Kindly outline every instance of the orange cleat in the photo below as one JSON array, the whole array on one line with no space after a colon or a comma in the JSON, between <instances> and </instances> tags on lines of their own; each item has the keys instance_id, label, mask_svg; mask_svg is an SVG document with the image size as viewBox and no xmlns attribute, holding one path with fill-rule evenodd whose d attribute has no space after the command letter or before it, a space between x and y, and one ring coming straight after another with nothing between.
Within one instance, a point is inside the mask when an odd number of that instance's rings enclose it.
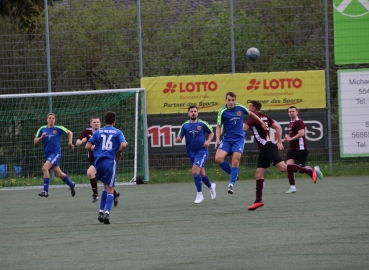
<instances>
[{"instance_id":1,"label":"orange cleat","mask_svg":"<svg viewBox=\"0 0 369 270\"><path fill-rule=\"evenodd\" d=\"M261 207L265 205L264 204L262 201L258 201L260 202L256 202L251 205L248 209L250 211L256 210L256 209Z\"/></svg>"},{"instance_id":2,"label":"orange cleat","mask_svg":"<svg viewBox=\"0 0 369 270\"><path fill-rule=\"evenodd\" d=\"M311 175L313 183L316 184L317 178L317 172L316 167L314 167L312 173L312 177Z\"/></svg>"}]
</instances>

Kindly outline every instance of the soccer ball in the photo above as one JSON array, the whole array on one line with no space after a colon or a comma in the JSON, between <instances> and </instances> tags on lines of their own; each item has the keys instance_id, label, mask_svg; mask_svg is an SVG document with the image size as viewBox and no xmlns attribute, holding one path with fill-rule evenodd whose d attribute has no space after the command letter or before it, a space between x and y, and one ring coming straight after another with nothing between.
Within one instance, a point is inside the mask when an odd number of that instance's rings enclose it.
<instances>
[{"instance_id":1,"label":"soccer ball","mask_svg":"<svg viewBox=\"0 0 369 270\"><path fill-rule=\"evenodd\" d=\"M258 49L253 47L251 48L249 48L246 53L247 58L252 61L256 61L260 56L260 53Z\"/></svg>"}]
</instances>

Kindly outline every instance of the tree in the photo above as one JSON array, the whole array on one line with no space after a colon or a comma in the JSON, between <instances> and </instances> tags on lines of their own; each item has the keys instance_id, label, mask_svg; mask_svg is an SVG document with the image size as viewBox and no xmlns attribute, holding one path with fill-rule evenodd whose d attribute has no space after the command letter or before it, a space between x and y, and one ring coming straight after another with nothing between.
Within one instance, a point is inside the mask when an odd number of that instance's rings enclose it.
<instances>
[{"instance_id":1,"label":"tree","mask_svg":"<svg viewBox=\"0 0 369 270\"><path fill-rule=\"evenodd\" d=\"M9 17L13 23L16 23L20 28L25 29L27 33L33 32L36 27L38 20L39 16L43 13L44 7L44 0L2 0L0 2L0 14L4 17Z\"/></svg>"}]
</instances>

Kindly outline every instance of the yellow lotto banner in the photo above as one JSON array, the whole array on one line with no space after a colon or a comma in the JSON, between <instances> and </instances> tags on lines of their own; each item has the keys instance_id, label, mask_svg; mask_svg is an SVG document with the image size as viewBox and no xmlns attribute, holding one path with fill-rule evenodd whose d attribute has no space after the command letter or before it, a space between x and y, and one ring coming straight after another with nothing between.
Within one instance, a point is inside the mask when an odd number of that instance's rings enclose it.
<instances>
[{"instance_id":1,"label":"yellow lotto banner","mask_svg":"<svg viewBox=\"0 0 369 270\"><path fill-rule=\"evenodd\" d=\"M194 105L198 107L200 112L209 112L218 111L225 103L225 96L227 92L231 91L236 93L237 97L236 101L246 106L250 100L259 100L262 104L262 110L275 110L286 109L291 106L295 106L299 109L312 108L326 108L325 81L325 74L324 70L312 71L277 72L269 73L248 73L230 74L187 76L142 77L141 82L141 87L146 88L147 114L174 113L181 113L186 112L189 106Z\"/></svg>"}]
</instances>

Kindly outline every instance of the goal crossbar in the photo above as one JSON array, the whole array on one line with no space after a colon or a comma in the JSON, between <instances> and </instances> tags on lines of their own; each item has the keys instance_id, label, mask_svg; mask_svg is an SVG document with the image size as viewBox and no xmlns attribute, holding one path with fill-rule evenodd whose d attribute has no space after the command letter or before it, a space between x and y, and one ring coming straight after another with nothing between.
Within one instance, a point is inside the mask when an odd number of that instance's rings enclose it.
<instances>
[{"instance_id":1,"label":"goal crossbar","mask_svg":"<svg viewBox=\"0 0 369 270\"><path fill-rule=\"evenodd\" d=\"M145 92L145 88L130 88L128 89L120 89L98 90L87 90L81 91L59 92L38 93L16 94L8 94L0 95L0 99L20 98L39 97L63 96L70 95L70 96L75 95L86 95L107 94L111 93L128 92L139 92L141 91Z\"/></svg>"}]
</instances>

